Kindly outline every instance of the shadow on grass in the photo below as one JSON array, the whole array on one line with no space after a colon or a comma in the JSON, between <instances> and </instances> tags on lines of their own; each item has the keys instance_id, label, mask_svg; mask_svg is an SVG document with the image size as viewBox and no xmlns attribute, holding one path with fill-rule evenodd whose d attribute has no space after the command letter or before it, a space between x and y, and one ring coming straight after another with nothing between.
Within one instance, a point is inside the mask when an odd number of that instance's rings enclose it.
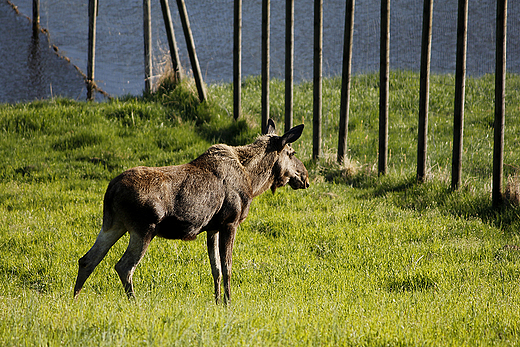
<instances>
[{"instance_id":1,"label":"shadow on grass","mask_svg":"<svg viewBox=\"0 0 520 347\"><path fill-rule=\"evenodd\" d=\"M396 274L389 276L386 280L386 289L391 292L406 292L421 291L425 290L434 289L437 285L436 280L429 275L430 274L416 273L411 274L408 273L404 274Z\"/></svg>"},{"instance_id":2,"label":"shadow on grass","mask_svg":"<svg viewBox=\"0 0 520 347\"><path fill-rule=\"evenodd\" d=\"M217 143L224 143L233 146L238 146L247 144L253 142L259 133L259 132L249 127L246 120L242 119L236 121L231 119L223 120L217 122L205 123L197 126L196 131L200 136L210 143L214 144Z\"/></svg>"},{"instance_id":3,"label":"shadow on grass","mask_svg":"<svg viewBox=\"0 0 520 347\"><path fill-rule=\"evenodd\" d=\"M324 176L327 181L342 184L346 184L361 190L359 199L370 199L383 198L386 202L403 209L411 209L419 212L436 209L446 214L466 219L477 218L506 232L516 234L520 233L520 205L509 202L506 197L498 208L492 207L491 195L489 191L475 189L470 186L463 187L456 191L451 190L448 184L438 179L433 179L423 183L417 183L415 175L401 176L392 174L381 176L371 173L358 173L350 176L341 174L336 168L326 172Z\"/></svg>"},{"instance_id":4,"label":"shadow on grass","mask_svg":"<svg viewBox=\"0 0 520 347\"><path fill-rule=\"evenodd\" d=\"M210 98L204 102L200 102L192 79L184 79L180 82L166 79L161 84L156 93L146 95L145 99L153 100L159 102L164 106L170 109L173 117L179 117L182 121L194 123L197 134L210 143L224 143L233 146L243 145L252 142L258 134L259 129L251 128L245 118L235 121L232 116L226 109Z\"/></svg>"}]
</instances>

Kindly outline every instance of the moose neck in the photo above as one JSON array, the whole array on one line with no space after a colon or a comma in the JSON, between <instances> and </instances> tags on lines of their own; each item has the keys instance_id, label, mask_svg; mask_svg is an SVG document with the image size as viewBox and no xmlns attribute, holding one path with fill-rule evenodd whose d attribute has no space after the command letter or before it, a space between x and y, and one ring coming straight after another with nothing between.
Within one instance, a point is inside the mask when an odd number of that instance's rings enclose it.
<instances>
[{"instance_id":1,"label":"moose neck","mask_svg":"<svg viewBox=\"0 0 520 347\"><path fill-rule=\"evenodd\" d=\"M237 147L237 153L240 159L241 164L243 165L249 176L251 181L251 185L253 193L253 198L261 194L271 187L274 181L273 168L278 157L278 152L274 151L266 151L268 141L262 141L258 140L249 145Z\"/></svg>"}]
</instances>

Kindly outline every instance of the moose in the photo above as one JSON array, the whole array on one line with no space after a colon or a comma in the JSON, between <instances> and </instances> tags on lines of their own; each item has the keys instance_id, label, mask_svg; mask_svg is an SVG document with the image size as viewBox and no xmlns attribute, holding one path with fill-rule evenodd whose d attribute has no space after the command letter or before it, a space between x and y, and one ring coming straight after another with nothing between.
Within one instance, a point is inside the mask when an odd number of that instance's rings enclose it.
<instances>
[{"instance_id":1,"label":"moose","mask_svg":"<svg viewBox=\"0 0 520 347\"><path fill-rule=\"evenodd\" d=\"M128 231L130 235L128 247L115 267L128 297L134 298L132 278L134 271L144 255L152 239L156 236L168 239L194 240L202 231L207 231L207 247L214 284L215 302L220 303L222 278L224 289L224 303L229 303L231 294L230 285L233 246L238 226L247 218L252 199L270 188L274 194L276 189L287 184L294 190L309 188L308 172L304 165L295 155L295 150L289 145L300 137L304 128L303 124L294 127L281 136L275 135L275 123L270 119L265 133L248 145L235 147L222 144L214 145L196 159L184 165L160 167L134 167L122 173L110 182L104 196L102 228L92 247L79 261L79 269L74 290L74 298L78 296L85 282L110 249Z\"/></svg>"}]
</instances>

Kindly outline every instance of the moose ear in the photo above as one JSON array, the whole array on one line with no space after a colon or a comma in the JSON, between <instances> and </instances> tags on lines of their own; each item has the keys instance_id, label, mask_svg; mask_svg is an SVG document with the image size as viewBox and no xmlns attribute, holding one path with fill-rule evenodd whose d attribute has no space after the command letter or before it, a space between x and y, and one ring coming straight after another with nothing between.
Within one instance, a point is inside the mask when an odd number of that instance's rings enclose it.
<instances>
[{"instance_id":1,"label":"moose ear","mask_svg":"<svg viewBox=\"0 0 520 347\"><path fill-rule=\"evenodd\" d=\"M287 132L281 137L282 143L282 147L283 147L288 143L292 143L299 139L302 133L304 128L304 123L300 125L296 126L291 129Z\"/></svg>"},{"instance_id":2,"label":"moose ear","mask_svg":"<svg viewBox=\"0 0 520 347\"><path fill-rule=\"evenodd\" d=\"M264 134L275 134L275 125L273 120L269 118L268 121L267 128L265 130Z\"/></svg>"}]
</instances>

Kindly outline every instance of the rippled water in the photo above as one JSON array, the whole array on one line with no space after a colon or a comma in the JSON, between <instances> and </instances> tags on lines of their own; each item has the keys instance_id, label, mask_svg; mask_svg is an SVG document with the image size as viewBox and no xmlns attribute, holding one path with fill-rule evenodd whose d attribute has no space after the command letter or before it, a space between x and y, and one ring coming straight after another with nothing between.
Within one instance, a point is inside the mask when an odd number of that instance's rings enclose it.
<instances>
[{"instance_id":1,"label":"rippled water","mask_svg":"<svg viewBox=\"0 0 520 347\"><path fill-rule=\"evenodd\" d=\"M0 22L3 29L0 38L0 102L13 102L46 98L56 95L61 95L81 99L86 97L86 90L84 90L83 79L73 66L57 56L49 45L47 38L43 33L32 38L32 27L30 21L26 18L15 14L9 5L4 2L0 2ZM5 27L9 34L5 36Z\"/></svg>"},{"instance_id":2,"label":"rippled water","mask_svg":"<svg viewBox=\"0 0 520 347\"><path fill-rule=\"evenodd\" d=\"M7 35L2 35L0 57L4 63L0 67L0 103L62 95L82 99L86 96L83 80L73 65L86 72L88 25L88 0L72 3L67 0L41 0L41 24L50 32L50 42L58 47L61 54L70 58L72 65L60 59L50 47L44 34L36 41L31 38L31 25L27 18L15 15L9 5L0 2L0 23ZM144 66L142 30L142 1L101 1L99 7L96 53L96 81L101 88L113 95L140 94L144 87ZM233 0L185 0L201 68L206 82L232 81L232 48ZM391 68L419 70L422 21L422 1L412 0L392 1L391 16ZM495 26L495 0L470 2L468 37L467 72L475 76L494 72ZM379 0L357 0L356 5L352 69L354 73L377 71L379 67ZM455 73L457 3L452 0L435 0L431 68L434 73ZM341 74L345 0L324 0L323 73L328 76ZM297 0L295 11L295 78L299 81L312 78L313 41L313 0ZM261 74L261 0L243 0L243 76ZM285 46L285 1L271 1L271 77L283 78ZM520 74L520 4L510 0L508 26L508 71ZM168 56L168 48L159 1L152 1L154 74L158 75ZM183 67L190 68L175 1L169 1ZM32 0L12 0L23 15L31 16Z\"/></svg>"}]
</instances>

